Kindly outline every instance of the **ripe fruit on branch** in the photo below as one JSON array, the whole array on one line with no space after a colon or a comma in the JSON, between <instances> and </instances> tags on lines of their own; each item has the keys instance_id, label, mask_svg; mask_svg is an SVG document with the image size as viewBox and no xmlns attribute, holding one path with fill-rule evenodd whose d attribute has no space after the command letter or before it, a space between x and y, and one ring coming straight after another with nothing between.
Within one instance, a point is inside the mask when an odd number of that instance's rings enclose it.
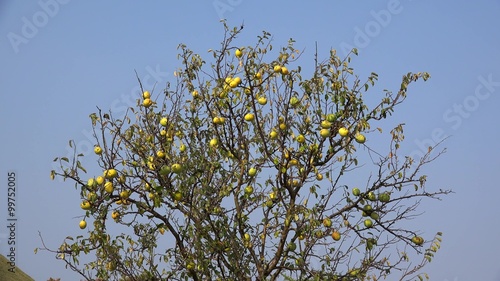
<instances>
[{"instance_id":1,"label":"ripe fruit on branch","mask_svg":"<svg viewBox=\"0 0 500 281\"><path fill-rule=\"evenodd\" d=\"M233 88L237 87L241 82L241 78L240 77L236 77L230 81L229 84L230 87Z\"/></svg>"},{"instance_id":2,"label":"ripe fruit on branch","mask_svg":"<svg viewBox=\"0 0 500 281\"><path fill-rule=\"evenodd\" d=\"M254 120L255 117L253 113L247 113L244 117L245 121L246 121L250 122Z\"/></svg>"},{"instance_id":3,"label":"ripe fruit on branch","mask_svg":"<svg viewBox=\"0 0 500 281\"><path fill-rule=\"evenodd\" d=\"M272 131L271 131L269 135L271 139L276 139L278 137L278 133L274 130Z\"/></svg>"},{"instance_id":4,"label":"ripe fruit on branch","mask_svg":"<svg viewBox=\"0 0 500 281\"><path fill-rule=\"evenodd\" d=\"M245 194L250 195L252 194L254 190L252 186L248 185L250 186L245 187L244 192L245 190Z\"/></svg>"},{"instance_id":5,"label":"ripe fruit on branch","mask_svg":"<svg viewBox=\"0 0 500 281\"><path fill-rule=\"evenodd\" d=\"M290 105L293 107L295 107L299 105L300 101L298 98L294 96L294 98L293 96L290 100Z\"/></svg>"},{"instance_id":6,"label":"ripe fruit on branch","mask_svg":"<svg viewBox=\"0 0 500 281\"><path fill-rule=\"evenodd\" d=\"M185 144L181 144L179 148L180 153L181 152L185 152L187 148Z\"/></svg>"},{"instance_id":7,"label":"ripe fruit on branch","mask_svg":"<svg viewBox=\"0 0 500 281\"><path fill-rule=\"evenodd\" d=\"M83 201L80 206L82 206L80 207L84 210L88 210L92 207L91 206L90 202L86 201Z\"/></svg>"},{"instance_id":8,"label":"ripe fruit on branch","mask_svg":"<svg viewBox=\"0 0 500 281\"><path fill-rule=\"evenodd\" d=\"M160 150L159 152L158 150L156 154L158 158L163 159L166 155L164 151Z\"/></svg>"},{"instance_id":9,"label":"ripe fruit on branch","mask_svg":"<svg viewBox=\"0 0 500 281\"><path fill-rule=\"evenodd\" d=\"M281 72L284 76L285 75L289 74L289 72L287 68L283 66L282 68L281 66Z\"/></svg>"},{"instance_id":10,"label":"ripe fruit on branch","mask_svg":"<svg viewBox=\"0 0 500 281\"><path fill-rule=\"evenodd\" d=\"M334 231L333 231L331 235L332 237L335 241L339 241L341 238L341 234L336 230Z\"/></svg>"},{"instance_id":11,"label":"ripe fruit on branch","mask_svg":"<svg viewBox=\"0 0 500 281\"><path fill-rule=\"evenodd\" d=\"M168 120L166 117L164 117L160 120L160 124L163 126L167 126Z\"/></svg>"},{"instance_id":12,"label":"ripe fruit on branch","mask_svg":"<svg viewBox=\"0 0 500 281\"><path fill-rule=\"evenodd\" d=\"M225 118L223 117L214 117L213 119L213 123L217 125L220 125L224 123L225 122Z\"/></svg>"},{"instance_id":13,"label":"ripe fruit on branch","mask_svg":"<svg viewBox=\"0 0 500 281\"><path fill-rule=\"evenodd\" d=\"M235 54L235 55L237 58L241 58L243 54L241 50L240 49L236 49Z\"/></svg>"},{"instance_id":14,"label":"ripe fruit on branch","mask_svg":"<svg viewBox=\"0 0 500 281\"><path fill-rule=\"evenodd\" d=\"M175 163L177 164L173 164L171 167L172 172L176 173L180 173L182 171L182 167L181 164Z\"/></svg>"},{"instance_id":15,"label":"ripe fruit on branch","mask_svg":"<svg viewBox=\"0 0 500 281\"><path fill-rule=\"evenodd\" d=\"M257 171L255 167L254 169L253 167L248 170L248 175L252 177L256 175Z\"/></svg>"},{"instance_id":16,"label":"ripe fruit on branch","mask_svg":"<svg viewBox=\"0 0 500 281\"><path fill-rule=\"evenodd\" d=\"M120 214L118 211L113 211L111 215L112 219L117 220L119 218Z\"/></svg>"},{"instance_id":17,"label":"ripe fruit on branch","mask_svg":"<svg viewBox=\"0 0 500 281\"><path fill-rule=\"evenodd\" d=\"M291 159L289 163L289 166L297 166L299 163L297 159Z\"/></svg>"},{"instance_id":18,"label":"ripe fruit on branch","mask_svg":"<svg viewBox=\"0 0 500 281\"><path fill-rule=\"evenodd\" d=\"M320 132L321 137L326 138L330 136L330 129L321 129Z\"/></svg>"},{"instance_id":19,"label":"ripe fruit on branch","mask_svg":"<svg viewBox=\"0 0 500 281\"><path fill-rule=\"evenodd\" d=\"M299 143L304 143L305 141L305 137L301 134L296 137L296 141Z\"/></svg>"},{"instance_id":20,"label":"ripe fruit on branch","mask_svg":"<svg viewBox=\"0 0 500 281\"><path fill-rule=\"evenodd\" d=\"M151 96L149 91L144 91L143 94L143 98L145 99L149 99Z\"/></svg>"},{"instance_id":21,"label":"ripe fruit on branch","mask_svg":"<svg viewBox=\"0 0 500 281\"><path fill-rule=\"evenodd\" d=\"M361 144L363 144L366 140L365 136L359 133L358 132L355 136L356 143L357 142Z\"/></svg>"},{"instance_id":22,"label":"ripe fruit on branch","mask_svg":"<svg viewBox=\"0 0 500 281\"><path fill-rule=\"evenodd\" d=\"M267 104L267 100L266 97L262 96L263 97L259 97L257 100L257 101L260 105L264 105Z\"/></svg>"},{"instance_id":23,"label":"ripe fruit on branch","mask_svg":"<svg viewBox=\"0 0 500 281\"><path fill-rule=\"evenodd\" d=\"M332 125L331 122L327 121L328 120L323 120L320 125L321 125L321 127L325 129L329 129Z\"/></svg>"},{"instance_id":24,"label":"ripe fruit on branch","mask_svg":"<svg viewBox=\"0 0 500 281\"><path fill-rule=\"evenodd\" d=\"M100 155L102 154L102 148L98 146L95 146L94 149L95 154Z\"/></svg>"},{"instance_id":25,"label":"ripe fruit on branch","mask_svg":"<svg viewBox=\"0 0 500 281\"><path fill-rule=\"evenodd\" d=\"M153 103L151 99L147 98L145 100L144 98L143 105L143 106L147 108L151 106Z\"/></svg>"},{"instance_id":26,"label":"ripe fruit on branch","mask_svg":"<svg viewBox=\"0 0 500 281\"><path fill-rule=\"evenodd\" d=\"M349 133L348 129L347 129L344 127L343 127L339 129L338 132L341 137L346 137Z\"/></svg>"},{"instance_id":27,"label":"ripe fruit on branch","mask_svg":"<svg viewBox=\"0 0 500 281\"><path fill-rule=\"evenodd\" d=\"M114 169L108 169L110 170L105 170L103 174L103 176L107 179L112 179L116 177L117 177L118 174L116 170Z\"/></svg>"},{"instance_id":28,"label":"ripe fruit on branch","mask_svg":"<svg viewBox=\"0 0 500 281\"><path fill-rule=\"evenodd\" d=\"M218 144L218 139L214 138L210 140L209 145L212 147L216 147Z\"/></svg>"},{"instance_id":29,"label":"ripe fruit on branch","mask_svg":"<svg viewBox=\"0 0 500 281\"><path fill-rule=\"evenodd\" d=\"M123 190L125 191L121 191L119 195L121 199L125 200L129 198L131 193L129 190Z\"/></svg>"},{"instance_id":30,"label":"ripe fruit on branch","mask_svg":"<svg viewBox=\"0 0 500 281\"><path fill-rule=\"evenodd\" d=\"M112 193L114 189L112 182L106 182L106 184L104 186L105 192L110 193Z\"/></svg>"},{"instance_id":31,"label":"ripe fruit on branch","mask_svg":"<svg viewBox=\"0 0 500 281\"><path fill-rule=\"evenodd\" d=\"M104 182L104 177L100 176L98 176L95 181L97 184L98 185L102 185Z\"/></svg>"},{"instance_id":32,"label":"ripe fruit on branch","mask_svg":"<svg viewBox=\"0 0 500 281\"><path fill-rule=\"evenodd\" d=\"M85 229L87 225L86 221L85 220L81 220L79 223L79 227L82 229Z\"/></svg>"},{"instance_id":33,"label":"ripe fruit on branch","mask_svg":"<svg viewBox=\"0 0 500 281\"><path fill-rule=\"evenodd\" d=\"M279 65L275 65L273 68L274 72L276 73L280 73L281 71L281 66Z\"/></svg>"}]
</instances>

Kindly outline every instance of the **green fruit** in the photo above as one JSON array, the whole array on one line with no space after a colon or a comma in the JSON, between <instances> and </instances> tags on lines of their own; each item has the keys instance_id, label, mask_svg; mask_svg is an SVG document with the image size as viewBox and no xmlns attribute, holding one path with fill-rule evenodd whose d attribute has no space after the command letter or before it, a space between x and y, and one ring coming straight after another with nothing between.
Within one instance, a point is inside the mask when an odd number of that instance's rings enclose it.
<instances>
[{"instance_id":1,"label":"green fruit","mask_svg":"<svg viewBox=\"0 0 500 281\"><path fill-rule=\"evenodd\" d=\"M367 196L368 200L373 201L377 200L376 199L376 197L375 193L370 191Z\"/></svg>"},{"instance_id":2,"label":"green fruit","mask_svg":"<svg viewBox=\"0 0 500 281\"><path fill-rule=\"evenodd\" d=\"M374 210L373 209L371 205L365 205L363 208L364 211L368 213L370 213Z\"/></svg>"},{"instance_id":3,"label":"green fruit","mask_svg":"<svg viewBox=\"0 0 500 281\"><path fill-rule=\"evenodd\" d=\"M423 244L424 243L424 239L422 237L418 236L414 236L412 239L412 242L417 245L419 246Z\"/></svg>"},{"instance_id":4,"label":"green fruit","mask_svg":"<svg viewBox=\"0 0 500 281\"><path fill-rule=\"evenodd\" d=\"M361 193L359 188L353 188L352 190L352 194L355 196L359 196Z\"/></svg>"},{"instance_id":5,"label":"green fruit","mask_svg":"<svg viewBox=\"0 0 500 281\"><path fill-rule=\"evenodd\" d=\"M94 178L90 178L87 182L87 186L91 187L95 187L97 184L97 183Z\"/></svg>"},{"instance_id":6,"label":"green fruit","mask_svg":"<svg viewBox=\"0 0 500 281\"><path fill-rule=\"evenodd\" d=\"M382 202L386 203L390 201L390 194L388 192L384 192L384 193L379 194L378 199L381 203Z\"/></svg>"},{"instance_id":7,"label":"green fruit","mask_svg":"<svg viewBox=\"0 0 500 281\"><path fill-rule=\"evenodd\" d=\"M370 228L373 226L373 223L371 219L365 219L364 223L365 227Z\"/></svg>"},{"instance_id":8,"label":"green fruit","mask_svg":"<svg viewBox=\"0 0 500 281\"><path fill-rule=\"evenodd\" d=\"M370 239L367 239L366 243L366 247L368 250L372 250L374 246L378 245L377 244L377 240L373 238L368 238Z\"/></svg>"},{"instance_id":9,"label":"green fruit","mask_svg":"<svg viewBox=\"0 0 500 281\"><path fill-rule=\"evenodd\" d=\"M176 191L173 195L173 197L175 201L179 201L182 200L182 193L180 191Z\"/></svg>"},{"instance_id":10,"label":"green fruit","mask_svg":"<svg viewBox=\"0 0 500 281\"><path fill-rule=\"evenodd\" d=\"M336 115L334 114L329 114L326 116L326 120L330 122L334 122L336 119Z\"/></svg>"},{"instance_id":11,"label":"green fruit","mask_svg":"<svg viewBox=\"0 0 500 281\"><path fill-rule=\"evenodd\" d=\"M272 203L274 202L270 199L266 201L265 204L266 207L271 208L272 207L274 203Z\"/></svg>"}]
</instances>

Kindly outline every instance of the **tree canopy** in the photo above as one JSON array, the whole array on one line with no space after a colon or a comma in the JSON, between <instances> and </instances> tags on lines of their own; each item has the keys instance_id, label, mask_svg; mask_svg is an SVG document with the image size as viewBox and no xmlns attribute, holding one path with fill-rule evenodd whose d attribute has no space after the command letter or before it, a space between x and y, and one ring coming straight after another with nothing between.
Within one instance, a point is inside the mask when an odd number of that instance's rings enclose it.
<instances>
[{"instance_id":1,"label":"tree canopy","mask_svg":"<svg viewBox=\"0 0 500 281\"><path fill-rule=\"evenodd\" d=\"M387 119L406 98L409 84L431 77L425 72L403 74L399 90L372 93L379 101L371 105L363 96L372 89L379 77L375 72L361 79L351 66L351 59L358 54L355 48L346 58L340 58L333 48L323 62L315 58L312 74L306 77L298 63L301 57L291 38L285 47L273 50L271 33L263 32L252 46L234 46L235 41L244 27L230 28L224 23L225 31L220 48L210 50L207 61L181 43L178 56L182 66L175 73L175 79L162 90L144 89L137 96L137 105L129 108L124 117L116 117L113 112L99 109L90 115L95 139L95 156L75 154L73 159L56 158L61 167L50 174L74 182L82 201L82 236L68 237L58 249L47 249L87 280L378 280L394 275L401 280L425 278L422 267L430 261L440 245L441 233L422 234L417 224L408 224L407 220L418 216L418 206L423 198L438 199L450 191L425 188L426 178L420 169L441 154L432 147L418 160L400 154L404 136L402 123L387 132L376 125ZM363 185L350 183L359 169L370 169ZM370 141L386 135L386 151L373 148ZM95 161L102 174L88 176L86 170L89 160Z\"/></svg>"}]
</instances>

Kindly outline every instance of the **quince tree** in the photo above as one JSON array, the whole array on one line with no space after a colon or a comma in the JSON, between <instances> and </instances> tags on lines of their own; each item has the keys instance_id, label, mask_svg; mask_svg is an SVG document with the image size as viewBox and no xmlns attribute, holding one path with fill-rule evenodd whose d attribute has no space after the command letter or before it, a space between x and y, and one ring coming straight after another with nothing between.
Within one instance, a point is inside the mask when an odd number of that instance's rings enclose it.
<instances>
[{"instance_id":1,"label":"quince tree","mask_svg":"<svg viewBox=\"0 0 500 281\"><path fill-rule=\"evenodd\" d=\"M430 236L420 231L417 224L407 224L407 220L418 216L418 207L422 199L437 199L451 191L425 188L426 178L420 170L443 152L430 147L420 159L402 156L403 123L386 132L376 125L391 117L398 105L405 101L410 84L431 77L425 72L403 74L400 89L368 95L379 78L375 72L363 79L354 73L350 60L358 54L355 48L346 58L340 58L333 49L325 60L314 59L314 66L308 75L298 64L301 54L291 38L286 46L275 50L269 33L263 32L252 46L234 46L244 27L229 28L224 22L225 32L219 50L209 50L210 63L184 45L179 45L179 58L182 65L175 73L175 78L160 92L144 88L137 96L137 105L129 108L122 118L100 109L90 115L95 141L95 156L75 154L74 159L56 158L61 167L50 175L74 182L83 203L82 218L88 224L77 238L68 237L58 249L41 248L51 252L87 280L381 280L390 275L405 280L427 277L421 270L432 258L440 245L441 233ZM102 170L101 174L87 175L84 164ZM361 185L358 177L368 171ZM387 147L383 152L380 143L386 143Z\"/></svg>"}]
</instances>

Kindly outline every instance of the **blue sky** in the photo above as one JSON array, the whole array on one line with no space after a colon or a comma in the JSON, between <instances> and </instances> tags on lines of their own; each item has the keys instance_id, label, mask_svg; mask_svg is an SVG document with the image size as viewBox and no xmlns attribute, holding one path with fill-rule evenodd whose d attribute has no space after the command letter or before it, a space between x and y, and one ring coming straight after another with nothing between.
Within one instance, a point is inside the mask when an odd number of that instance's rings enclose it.
<instances>
[{"instance_id":1,"label":"blue sky","mask_svg":"<svg viewBox=\"0 0 500 281\"><path fill-rule=\"evenodd\" d=\"M86 153L93 144L86 138L91 128L88 115L98 107L119 110L133 102L137 93L136 71L147 88L158 82L157 89L173 78L173 72L180 64L176 59L178 43L184 43L209 60L206 50L218 47L223 34L219 18L226 18L230 26L245 24L244 32L236 42L242 45L253 44L263 29L274 35L274 46L284 46L289 38L295 38L297 48L305 50L300 62L304 69L311 69L316 41L321 56L327 57L329 48L338 48L340 55L346 46L358 47L360 55L352 63L360 75L378 72L380 89L397 90L402 75L410 71L428 71L432 77L428 82L415 84L410 89L410 97L394 116L394 122L405 122L406 141L403 150L410 154L418 154L421 148L449 136L443 145L448 151L426 169L429 188L451 188L456 192L440 201L429 201L420 206L425 213L414 222L429 236L439 230L444 233L444 242L434 261L426 269L432 280L454 281L477 280L500 281L498 260L500 228L497 206L500 195L496 175L500 167L500 150L495 146L500 136L495 110L500 106L500 32L500 0L465 1L395 0L373 1L259 1L237 0L183 1L75 1L67 0L6 1L0 3L0 127L3 133L0 149L0 198L6 197L7 171L17 171L17 263L38 281L60 276L64 280L77 280L76 276L46 252L33 253L33 249L40 246L39 230L50 247L57 247L67 235L79 235L80 200L72 184L48 179L54 157L67 155L67 140L74 139L80 151ZM0 252L7 255L5 198L0 203Z\"/></svg>"}]
</instances>

